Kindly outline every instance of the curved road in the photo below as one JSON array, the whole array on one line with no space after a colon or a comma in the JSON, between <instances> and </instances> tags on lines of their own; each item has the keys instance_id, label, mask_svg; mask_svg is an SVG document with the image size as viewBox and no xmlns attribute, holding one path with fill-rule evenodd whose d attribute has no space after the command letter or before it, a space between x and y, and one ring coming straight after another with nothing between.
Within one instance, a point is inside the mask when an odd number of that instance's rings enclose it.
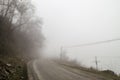
<instances>
[{"instance_id":1,"label":"curved road","mask_svg":"<svg viewBox=\"0 0 120 80\"><path fill-rule=\"evenodd\" d=\"M92 74L88 73L87 73L83 71L77 73L77 74L67 69L63 68L63 66L56 63L54 61L42 59L43 60L35 61L31 62L28 66L32 66L33 67L29 67L29 71L32 71L30 72L31 76L35 77L34 78L30 78L30 80L108 80L104 78L100 76L94 74L94 75L91 73ZM111 79L107 79L109 80Z\"/></svg>"}]
</instances>

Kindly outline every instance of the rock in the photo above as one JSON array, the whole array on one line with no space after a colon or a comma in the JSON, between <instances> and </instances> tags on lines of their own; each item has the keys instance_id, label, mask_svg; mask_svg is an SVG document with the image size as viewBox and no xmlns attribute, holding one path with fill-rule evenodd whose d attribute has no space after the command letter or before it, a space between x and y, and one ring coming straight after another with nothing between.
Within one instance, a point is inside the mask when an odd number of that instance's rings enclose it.
<instances>
[{"instance_id":1,"label":"rock","mask_svg":"<svg viewBox=\"0 0 120 80\"><path fill-rule=\"evenodd\" d=\"M8 63L9 64L5 64L9 67L13 66L12 65Z\"/></svg>"}]
</instances>

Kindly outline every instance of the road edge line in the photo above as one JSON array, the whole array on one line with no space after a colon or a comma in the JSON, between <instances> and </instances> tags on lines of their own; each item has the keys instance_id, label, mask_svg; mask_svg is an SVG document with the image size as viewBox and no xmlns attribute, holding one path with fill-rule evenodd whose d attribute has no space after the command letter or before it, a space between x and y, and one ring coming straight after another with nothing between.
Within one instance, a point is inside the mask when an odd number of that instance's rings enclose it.
<instances>
[{"instance_id":1,"label":"road edge line","mask_svg":"<svg viewBox=\"0 0 120 80\"><path fill-rule=\"evenodd\" d=\"M40 80L44 80L40 73L39 69L38 71L36 64L37 63L36 59L33 63L34 72L35 72L38 79Z\"/></svg>"},{"instance_id":2,"label":"road edge line","mask_svg":"<svg viewBox=\"0 0 120 80\"><path fill-rule=\"evenodd\" d=\"M28 80L34 80L31 72L30 65L32 62L33 61L31 61L27 63L27 68Z\"/></svg>"}]
</instances>

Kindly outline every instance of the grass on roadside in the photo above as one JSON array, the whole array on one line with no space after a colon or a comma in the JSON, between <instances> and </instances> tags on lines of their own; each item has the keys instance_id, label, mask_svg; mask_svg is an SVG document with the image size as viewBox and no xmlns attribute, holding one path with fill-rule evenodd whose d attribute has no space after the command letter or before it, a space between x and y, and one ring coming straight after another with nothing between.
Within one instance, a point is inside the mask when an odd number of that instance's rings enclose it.
<instances>
[{"instance_id":1,"label":"grass on roadside","mask_svg":"<svg viewBox=\"0 0 120 80\"><path fill-rule=\"evenodd\" d=\"M61 65L62 65L69 68L74 69L78 71L83 71L95 74L102 76L109 79L116 80L120 80L120 76L113 72L114 71L109 70L105 70L103 71L97 70L93 68L87 68L81 65L80 65L73 61L74 62L70 61L66 61L54 60L55 61Z\"/></svg>"}]
</instances>

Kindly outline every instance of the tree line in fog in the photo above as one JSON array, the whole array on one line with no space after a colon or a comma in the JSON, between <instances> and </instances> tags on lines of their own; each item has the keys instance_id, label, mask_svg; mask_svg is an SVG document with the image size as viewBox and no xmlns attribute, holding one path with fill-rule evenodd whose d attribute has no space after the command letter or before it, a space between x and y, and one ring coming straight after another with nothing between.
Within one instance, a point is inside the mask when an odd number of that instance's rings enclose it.
<instances>
[{"instance_id":1,"label":"tree line in fog","mask_svg":"<svg viewBox=\"0 0 120 80\"><path fill-rule=\"evenodd\" d=\"M35 15L35 8L31 2L30 0L0 0L0 55L11 56L18 56L22 58L32 58L37 56L37 49L40 49L43 45L44 39L45 39L43 35L42 34L41 30L42 24L42 20Z\"/></svg>"}]
</instances>

